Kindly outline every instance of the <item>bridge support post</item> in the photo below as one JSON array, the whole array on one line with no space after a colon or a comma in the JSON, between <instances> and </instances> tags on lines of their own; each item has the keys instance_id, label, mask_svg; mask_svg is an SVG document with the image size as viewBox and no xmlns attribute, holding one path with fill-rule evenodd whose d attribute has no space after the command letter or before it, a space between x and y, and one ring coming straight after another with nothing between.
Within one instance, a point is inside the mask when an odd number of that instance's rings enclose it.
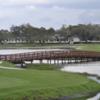
<instances>
[{"instance_id":1,"label":"bridge support post","mask_svg":"<svg viewBox=\"0 0 100 100\"><path fill-rule=\"evenodd\" d=\"M83 62L83 58L80 58L80 62L82 63Z\"/></svg>"},{"instance_id":2,"label":"bridge support post","mask_svg":"<svg viewBox=\"0 0 100 100\"><path fill-rule=\"evenodd\" d=\"M69 59L68 57L67 62L69 65Z\"/></svg>"},{"instance_id":3,"label":"bridge support post","mask_svg":"<svg viewBox=\"0 0 100 100\"><path fill-rule=\"evenodd\" d=\"M40 64L44 63L43 62L43 60L40 60Z\"/></svg>"},{"instance_id":4,"label":"bridge support post","mask_svg":"<svg viewBox=\"0 0 100 100\"><path fill-rule=\"evenodd\" d=\"M68 64L70 64L70 58L68 58Z\"/></svg>"},{"instance_id":5,"label":"bridge support post","mask_svg":"<svg viewBox=\"0 0 100 100\"><path fill-rule=\"evenodd\" d=\"M78 63L78 59L76 57L75 59L75 63Z\"/></svg>"},{"instance_id":6,"label":"bridge support post","mask_svg":"<svg viewBox=\"0 0 100 100\"><path fill-rule=\"evenodd\" d=\"M58 64L58 60L55 60L56 64Z\"/></svg>"},{"instance_id":7,"label":"bridge support post","mask_svg":"<svg viewBox=\"0 0 100 100\"><path fill-rule=\"evenodd\" d=\"M64 61L63 58L61 63L64 64Z\"/></svg>"},{"instance_id":8,"label":"bridge support post","mask_svg":"<svg viewBox=\"0 0 100 100\"><path fill-rule=\"evenodd\" d=\"M47 60L47 64L51 64L51 60L49 60L51 59Z\"/></svg>"},{"instance_id":9,"label":"bridge support post","mask_svg":"<svg viewBox=\"0 0 100 100\"><path fill-rule=\"evenodd\" d=\"M68 63L68 59L66 57L64 61L65 61L65 65L66 64Z\"/></svg>"},{"instance_id":10,"label":"bridge support post","mask_svg":"<svg viewBox=\"0 0 100 100\"><path fill-rule=\"evenodd\" d=\"M31 62L34 63L34 60Z\"/></svg>"},{"instance_id":11,"label":"bridge support post","mask_svg":"<svg viewBox=\"0 0 100 100\"><path fill-rule=\"evenodd\" d=\"M56 64L56 60L54 58L54 64Z\"/></svg>"},{"instance_id":12,"label":"bridge support post","mask_svg":"<svg viewBox=\"0 0 100 100\"><path fill-rule=\"evenodd\" d=\"M30 61L32 65L33 61L33 60Z\"/></svg>"},{"instance_id":13,"label":"bridge support post","mask_svg":"<svg viewBox=\"0 0 100 100\"><path fill-rule=\"evenodd\" d=\"M59 60L57 60L57 64L59 64Z\"/></svg>"},{"instance_id":14,"label":"bridge support post","mask_svg":"<svg viewBox=\"0 0 100 100\"><path fill-rule=\"evenodd\" d=\"M47 60L47 64L49 64L49 60Z\"/></svg>"},{"instance_id":15,"label":"bridge support post","mask_svg":"<svg viewBox=\"0 0 100 100\"><path fill-rule=\"evenodd\" d=\"M50 60L50 64L52 64L51 58Z\"/></svg>"}]
</instances>

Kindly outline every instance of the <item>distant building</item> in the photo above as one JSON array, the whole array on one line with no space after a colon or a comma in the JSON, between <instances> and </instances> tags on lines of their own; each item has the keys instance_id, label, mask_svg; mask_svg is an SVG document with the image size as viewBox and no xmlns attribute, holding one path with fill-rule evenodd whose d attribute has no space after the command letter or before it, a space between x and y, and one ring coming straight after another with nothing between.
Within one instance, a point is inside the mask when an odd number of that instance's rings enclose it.
<instances>
[{"instance_id":1,"label":"distant building","mask_svg":"<svg viewBox=\"0 0 100 100\"><path fill-rule=\"evenodd\" d=\"M80 38L76 37L69 37L68 40L69 43L72 44L76 43L81 42Z\"/></svg>"},{"instance_id":2,"label":"distant building","mask_svg":"<svg viewBox=\"0 0 100 100\"><path fill-rule=\"evenodd\" d=\"M11 43L13 44L16 43L26 43L28 41L24 40L19 39L21 40L19 40L15 39L11 39L9 40L5 40L1 42L4 43L9 43L7 44Z\"/></svg>"},{"instance_id":3,"label":"distant building","mask_svg":"<svg viewBox=\"0 0 100 100\"><path fill-rule=\"evenodd\" d=\"M73 42L80 42L80 39L77 37L73 37Z\"/></svg>"}]
</instances>

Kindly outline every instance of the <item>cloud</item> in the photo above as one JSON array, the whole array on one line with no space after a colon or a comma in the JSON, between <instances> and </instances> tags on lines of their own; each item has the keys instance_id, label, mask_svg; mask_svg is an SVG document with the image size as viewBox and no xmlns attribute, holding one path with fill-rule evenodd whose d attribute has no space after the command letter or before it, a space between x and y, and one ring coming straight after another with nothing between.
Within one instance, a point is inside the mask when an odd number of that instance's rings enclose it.
<instances>
[{"instance_id":1,"label":"cloud","mask_svg":"<svg viewBox=\"0 0 100 100\"><path fill-rule=\"evenodd\" d=\"M53 27L57 28L61 27L62 24L72 24L87 23L91 23L89 22L96 23L100 23L100 14L99 16L100 8L100 1L98 0L4 0L0 0L0 27L3 28L7 28L11 26L13 24L17 25L25 23L29 23L33 25L34 26L40 27L43 26L49 28L49 27Z\"/></svg>"},{"instance_id":2,"label":"cloud","mask_svg":"<svg viewBox=\"0 0 100 100\"><path fill-rule=\"evenodd\" d=\"M99 9L97 10L88 10L83 12L79 17L79 23L87 24L92 23L99 24L100 22L100 12L99 14L100 10Z\"/></svg>"},{"instance_id":3,"label":"cloud","mask_svg":"<svg viewBox=\"0 0 100 100\"><path fill-rule=\"evenodd\" d=\"M99 8L100 10L100 1L98 0L7 0L3 1L5 0L0 0L0 6L7 6L5 7L10 6L10 7L13 6L21 6L32 5L44 7L51 7L56 6L68 8L73 9L98 9Z\"/></svg>"},{"instance_id":4,"label":"cloud","mask_svg":"<svg viewBox=\"0 0 100 100\"><path fill-rule=\"evenodd\" d=\"M52 6L57 5L61 7L69 8L74 9L98 9L99 8L100 10L100 1L98 0L49 0L52 1L48 4Z\"/></svg>"},{"instance_id":5,"label":"cloud","mask_svg":"<svg viewBox=\"0 0 100 100\"><path fill-rule=\"evenodd\" d=\"M49 1L47 0L7 0L3 1L5 0L0 0L0 5L5 6L10 6L23 5L36 4L45 4Z\"/></svg>"}]
</instances>

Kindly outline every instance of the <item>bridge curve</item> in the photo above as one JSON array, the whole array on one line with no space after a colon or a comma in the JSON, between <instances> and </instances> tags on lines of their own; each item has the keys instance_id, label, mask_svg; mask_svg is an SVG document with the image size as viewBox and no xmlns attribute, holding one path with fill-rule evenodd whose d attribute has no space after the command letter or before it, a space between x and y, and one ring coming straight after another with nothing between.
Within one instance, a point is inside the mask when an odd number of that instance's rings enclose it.
<instances>
[{"instance_id":1,"label":"bridge curve","mask_svg":"<svg viewBox=\"0 0 100 100\"><path fill-rule=\"evenodd\" d=\"M23 53L13 54L4 55L0 55L0 60L14 62L21 62L26 61L41 60L53 60L51 59L55 60L59 60L68 59L66 58L71 59L85 59L89 60L87 59L96 60L100 60L100 52L87 51L83 51L69 50L71 51L67 50L59 50L61 51L57 50L55 51L46 51L32 52Z\"/></svg>"}]
</instances>

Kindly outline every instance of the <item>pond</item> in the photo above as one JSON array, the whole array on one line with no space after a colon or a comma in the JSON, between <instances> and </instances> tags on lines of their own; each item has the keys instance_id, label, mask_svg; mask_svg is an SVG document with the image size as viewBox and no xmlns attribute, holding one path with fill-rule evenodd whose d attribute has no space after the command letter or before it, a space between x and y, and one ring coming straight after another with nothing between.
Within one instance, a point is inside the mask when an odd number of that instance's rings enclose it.
<instances>
[{"instance_id":1,"label":"pond","mask_svg":"<svg viewBox=\"0 0 100 100\"><path fill-rule=\"evenodd\" d=\"M100 62L92 62L90 63L91 62L87 63L81 64L83 63L79 64L67 64L64 66L63 67L61 70L63 71L79 73L85 73L94 74L100 76ZM54 51L58 50L62 50L60 49L3 49L5 50L0 50L0 55L9 54L25 53L30 52L35 52L38 51L36 52L43 51L52 51L56 50ZM100 94L99 92L96 96L89 98L86 99L88 100L100 100ZM99 81L96 77L87 77L98 82L99 83L100 83L100 79ZM34 63L39 63L39 61L34 61ZM49 63L45 60L42 62L47 63ZM52 60L51 63L54 64L54 60ZM58 62L61 63L61 61Z\"/></svg>"},{"instance_id":2,"label":"pond","mask_svg":"<svg viewBox=\"0 0 100 100\"><path fill-rule=\"evenodd\" d=\"M100 76L100 62L91 62L91 63L77 64L72 64L66 65L60 70L68 72L81 73L86 73L94 75ZM96 96L89 98L85 99L88 100L100 100L100 94L99 92ZM100 81L97 77L93 76L92 76L88 77L88 78L93 80L99 83L100 83Z\"/></svg>"},{"instance_id":3,"label":"pond","mask_svg":"<svg viewBox=\"0 0 100 100\"><path fill-rule=\"evenodd\" d=\"M62 49L1 49L0 51L0 55L9 54L16 54L21 53L34 52L47 51L53 51L62 50ZM66 49L63 49L63 51L64 50Z\"/></svg>"}]
</instances>

